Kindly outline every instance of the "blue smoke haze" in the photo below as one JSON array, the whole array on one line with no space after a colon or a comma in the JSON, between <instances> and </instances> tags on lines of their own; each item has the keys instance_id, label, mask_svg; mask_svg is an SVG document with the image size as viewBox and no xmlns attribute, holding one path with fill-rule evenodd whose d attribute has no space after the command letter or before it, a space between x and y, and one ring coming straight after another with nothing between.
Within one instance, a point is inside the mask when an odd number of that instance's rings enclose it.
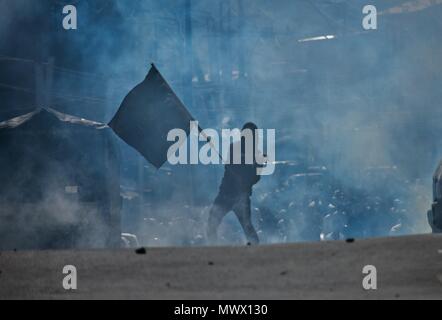
<instances>
[{"instance_id":1,"label":"blue smoke haze","mask_svg":"<svg viewBox=\"0 0 442 320\"><path fill-rule=\"evenodd\" d=\"M55 65L51 104L59 110L106 123L111 119L126 93L144 78L153 61L202 126L218 129L240 127L246 122L254 121L262 128L275 128L277 136L277 160L286 162L277 166L275 175L263 179L255 189L253 200L255 224L264 243L330 239L383 236L429 232L425 214L431 203L431 176L442 154L442 147L438 140L441 120L442 48L440 41L442 7L438 1L370 1L379 9L378 31L365 31L362 27L362 9L367 1L355 0L275 0L130 0L62 1L0 0L0 8L3 18L0 25L0 55L44 62L53 56ZM222 178L223 167L165 167L157 172L133 150L121 143L123 152L122 189L124 204L123 220L125 231L136 233L144 245L193 245L204 244L207 213ZM14 68L0 60L2 84L6 82L22 88L32 86L34 76L25 62L14 62ZM34 101L23 101L1 88L3 117L19 114L32 107ZM224 243L238 244L244 241L240 228L233 216L228 216L220 230ZM66 31L61 28L63 4L75 4L78 10L78 31ZM299 42L304 39L333 34L330 40Z\"/></svg>"}]
</instances>

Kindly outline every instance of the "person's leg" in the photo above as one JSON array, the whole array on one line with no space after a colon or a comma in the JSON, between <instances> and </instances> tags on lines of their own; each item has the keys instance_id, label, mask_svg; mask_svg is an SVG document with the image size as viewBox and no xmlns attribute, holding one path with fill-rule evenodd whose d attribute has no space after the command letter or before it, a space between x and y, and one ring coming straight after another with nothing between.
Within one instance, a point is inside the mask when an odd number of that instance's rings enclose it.
<instances>
[{"instance_id":1,"label":"person's leg","mask_svg":"<svg viewBox=\"0 0 442 320\"><path fill-rule=\"evenodd\" d=\"M217 235L217 231L220 224L225 215L228 213L231 208L231 204L228 203L227 199L223 198L222 196L218 195L213 204L209 214L208 226L207 233L207 237L209 244L213 245L217 243L218 238Z\"/></svg>"},{"instance_id":2,"label":"person's leg","mask_svg":"<svg viewBox=\"0 0 442 320\"><path fill-rule=\"evenodd\" d=\"M259 244L259 238L255 229L252 223L251 214L251 202L249 196L241 197L235 205L233 209L244 231L246 236L249 243L254 245Z\"/></svg>"}]
</instances>

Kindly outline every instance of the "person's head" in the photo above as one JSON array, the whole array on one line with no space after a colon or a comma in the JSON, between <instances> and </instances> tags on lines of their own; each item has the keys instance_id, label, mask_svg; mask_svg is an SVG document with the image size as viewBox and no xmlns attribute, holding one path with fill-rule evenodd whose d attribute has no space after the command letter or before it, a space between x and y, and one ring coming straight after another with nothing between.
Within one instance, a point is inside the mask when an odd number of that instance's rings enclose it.
<instances>
[{"instance_id":1,"label":"person's head","mask_svg":"<svg viewBox=\"0 0 442 320\"><path fill-rule=\"evenodd\" d=\"M254 132L258 129L257 125L251 122L246 123L243 127L242 130L249 129L253 131Z\"/></svg>"},{"instance_id":2,"label":"person's head","mask_svg":"<svg viewBox=\"0 0 442 320\"><path fill-rule=\"evenodd\" d=\"M249 122L247 123L243 126L242 131L244 134L244 130L250 130L252 133L253 138L255 139L257 138L256 135L256 131L258 128L256 124L252 122Z\"/></svg>"},{"instance_id":3,"label":"person's head","mask_svg":"<svg viewBox=\"0 0 442 320\"><path fill-rule=\"evenodd\" d=\"M251 139L252 150L254 150L255 146L255 145L258 141L257 131L256 130L258 129L257 125L251 122L248 122L243 126L241 136L242 134L242 140L244 144L246 139Z\"/></svg>"}]
</instances>

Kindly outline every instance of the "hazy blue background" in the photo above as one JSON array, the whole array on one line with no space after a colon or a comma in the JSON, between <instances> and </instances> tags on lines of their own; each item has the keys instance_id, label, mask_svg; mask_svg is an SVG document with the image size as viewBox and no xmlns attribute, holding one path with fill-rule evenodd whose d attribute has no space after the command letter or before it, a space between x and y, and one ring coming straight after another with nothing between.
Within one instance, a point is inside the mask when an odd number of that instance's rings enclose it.
<instances>
[{"instance_id":1,"label":"hazy blue background","mask_svg":"<svg viewBox=\"0 0 442 320\"><path fill-rule=\"evenodd\" d=\"M246 121L255 121L261 128L275 128L277 132L277 159L290 162L279 166L274 176L263 178L254 194L254 218L263 242L318 240L321 232L325 238L382 236L429 232L425 214L431 203L431 176L442 154L440 141L442 64L441 60L442 0L411 0L369 1L379 9L378 31L362 30L362 8L369 2L358 0L172 0L75 0L70 1L0 0L0 121L27 112L40 104L47 104L61 111L104 122L110 121L126 93L144 78L151 62L155 63L202 127L223 128L241 127ZM144 245L185 245L204 244L204 232L208 208L215 196L223 171L222 167L165 167L157 172L134 151L123 144L122 194L124 198L124 230L137 234ZM221 228L223 242L236 244L244 241L240 228L233 216L229 216ZM78 10L78 31L62 30L62 9L64 4L75 4ZM50 60L54 64L52 85L41 89L36 84L40 68L46 68ZM304 42L300 40L333 34L332 40Z\"/></svg>"}]
</instances>

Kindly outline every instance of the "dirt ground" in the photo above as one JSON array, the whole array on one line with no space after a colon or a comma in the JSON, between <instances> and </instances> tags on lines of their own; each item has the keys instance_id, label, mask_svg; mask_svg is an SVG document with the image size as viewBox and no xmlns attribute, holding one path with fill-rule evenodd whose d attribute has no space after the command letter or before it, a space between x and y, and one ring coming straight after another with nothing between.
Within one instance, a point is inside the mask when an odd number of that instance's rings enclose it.
<instances>
[{"instance_id":1,"label":"dirt ground","mask_svg":"<svg viewBox=\"0 0 442 320\"><path fill-rule=\"evenodd\" d=\"M147 248L143 250L84 251L4 252L0 252L0 299L294 299L442 299L442 235L424 235L395 238L357 241L315 243L250 247L190 248ZM68 291L63 288L63 267L71 264L77 269L77 290ZM377 269L377 290L363 290L363 267L371 264Z\"/></svg>"}]
</instances>

